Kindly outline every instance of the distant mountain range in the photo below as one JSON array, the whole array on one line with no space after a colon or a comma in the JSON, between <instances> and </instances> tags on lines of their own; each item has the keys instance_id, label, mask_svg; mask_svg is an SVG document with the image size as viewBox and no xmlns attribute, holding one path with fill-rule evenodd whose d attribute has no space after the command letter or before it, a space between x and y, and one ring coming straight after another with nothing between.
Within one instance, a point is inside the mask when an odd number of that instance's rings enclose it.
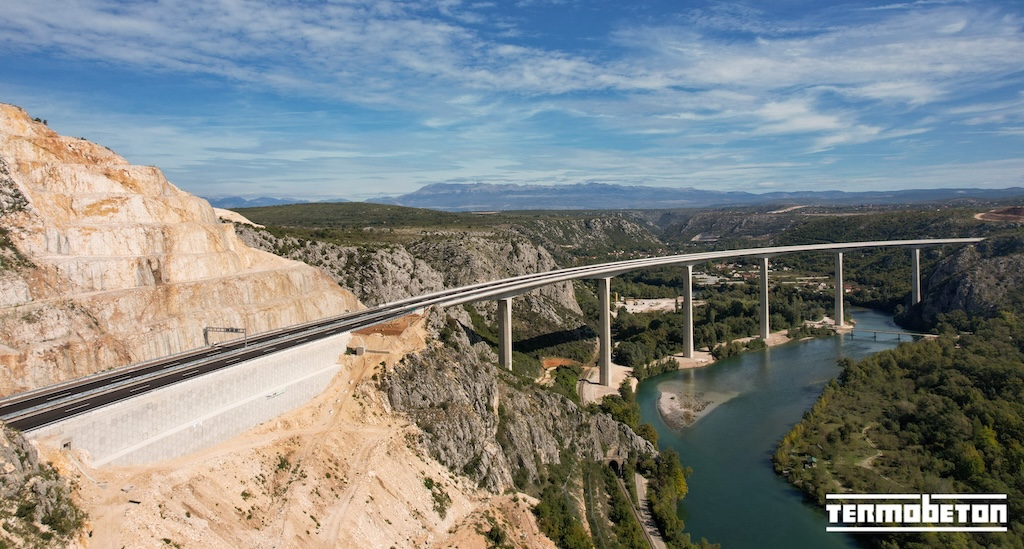
<instances>
[{"instance_id":1,"label":"distant mountain range","mask_svg":"<svg viewBox=\"0 0 1024 549\"><path fill-rule=\"evenodd\" d=\"M1003 189L923 189L858 192L834 191L810 191L755 193L740 191L718 191L698 189L616 185L590 182L570 185L462 184L441 183L428 185L405 195L372 199L366 202L450 211L566 210L661 209L770 205L873 205L942 202L960 199L986 201L1018 197L1024 198L1024 188L1018 187ZM265 197L250 198L234 197L205 198L212 206L227 209L313 203L306 199ZM317 202L349 202L344 199L330 199Z\"/></svg>"},{"instance_id":2,"label":"distant mountain range","mask_svg":"<svg viewBox=\"0 0 1024 549\"><path fill-rule=\"evenodd\" d=\"M452 211L479 211L547 209L561 210L582 209L641 209L696 208L774 204L850 205L916 203L968 199L989 200L1024 196L1024 188L1017 187L1005 189L935 189L856 192L836 191L813 191L754 193L738 191L727 192L686 188L673 188L586 183L569 185L467 184L438 183L426 186L414 192L396 197L375 199L368 202Z\"/></svg>"},{"instance_id":3,"label":"distant mountain range","mask_svg":"<svg viewBox=\"0 0 1024 549\"><path fill-rule=\"evenodd\" d=\"M204 197L213 207L225 209L246 208L251 207L274 206L292 204L301 204L310 203L311 201L302 199L288 198L261 197L250 199L235 196L233 197L218 197L214 198ZM319 202L349 202L344 199L331 199Z\"/></svg>"}]
</instances>

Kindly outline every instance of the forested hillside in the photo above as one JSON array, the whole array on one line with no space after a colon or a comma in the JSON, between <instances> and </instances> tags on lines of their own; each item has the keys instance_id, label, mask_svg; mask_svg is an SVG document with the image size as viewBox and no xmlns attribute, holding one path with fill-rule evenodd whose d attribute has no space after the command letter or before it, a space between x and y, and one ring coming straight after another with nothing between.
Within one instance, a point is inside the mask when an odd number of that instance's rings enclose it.
<instances>
[{"instance_id":1,"label":"forested hillside","mask_svg":"<svg viewBox=\"0 0 1024 549\"><path fill-rule=\"evenodd\" d=\"M829 384L811 411L783 440L773 458L777 470L822 505L826 493L1007 493L1011 525L1008 533L985 534L943 533L880 535L872 540L879 547L1024 547L1024 309L1024 272L1017 267L993 271L996 266L1019 265L1024 256L1024 233L1014 236L1000 236L973 249L965 249L942 261L936 268L923 303L908 314L920 325L928 324L942 335L937 339L908 343L858 362L845 361L840 379ZM967 297L972 306L964 308L949 296Z\"/></svg>"}]
</instances>

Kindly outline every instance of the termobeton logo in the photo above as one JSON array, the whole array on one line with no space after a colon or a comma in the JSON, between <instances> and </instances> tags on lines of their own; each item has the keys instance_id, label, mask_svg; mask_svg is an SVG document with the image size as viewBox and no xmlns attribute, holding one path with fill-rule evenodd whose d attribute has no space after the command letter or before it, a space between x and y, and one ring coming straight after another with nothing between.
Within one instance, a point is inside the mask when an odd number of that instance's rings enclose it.
<instances>
[{"instance_id":1,"label":"termobeton logo","mask_svg":"<svg viewBox=\"0 0 1024 549\"><path fill-rule=\"evenodd\" d=\"M884 532L1007 532L1007 495L998 494L826 494L826 500L833 503L826 503L828 521L827 532L879 533ZM840 504L837 500L846 501Z\"/></svg>"}]
</instances>

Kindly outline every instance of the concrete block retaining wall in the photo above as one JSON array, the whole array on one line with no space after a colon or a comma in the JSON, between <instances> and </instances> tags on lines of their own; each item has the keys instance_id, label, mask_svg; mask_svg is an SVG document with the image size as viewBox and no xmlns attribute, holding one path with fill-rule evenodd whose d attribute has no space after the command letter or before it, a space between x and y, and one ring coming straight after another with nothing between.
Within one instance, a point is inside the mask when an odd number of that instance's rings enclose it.
<instances>
[{"instance_id":1,"label":"concrete block retaining wall","mask_svg":"<svg viewBox=\"0 0 1024 549\"><path fill-rule=\"evenodd\" d=\"M191 379L28 432L28 437L87 451L91 465L138 465L182 456L219 443L308 402L323 391L340 368L337 362L351 336L344 333L231 366L216 372Z\"/></svg>"}]
</instances>

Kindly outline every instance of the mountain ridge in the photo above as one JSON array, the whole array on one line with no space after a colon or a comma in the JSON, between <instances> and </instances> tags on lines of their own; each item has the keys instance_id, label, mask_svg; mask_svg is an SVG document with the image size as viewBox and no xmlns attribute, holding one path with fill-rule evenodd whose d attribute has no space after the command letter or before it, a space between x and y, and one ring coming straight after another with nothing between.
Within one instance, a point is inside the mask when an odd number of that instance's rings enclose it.
<instances>
[{"instance_id":1,"label":"mountain ridge","mask_svg":"<svg viewBox=\"0 0 1024 549\"><path fill-rule=\"evenodd\" d=\"M230 196L226 197L200 197L208 201L212 207L226 209L228 209L300 204L319 203L327 203L350 202L342 198L335 198L317 201L312 201L304 199L285 197L269 197L265 196L254 198L246 198L239 196Z\"/></svg>"},{"instance_id":2,"label":"mountain ridge","mask_svg":"<svg viewBox=\"0 0 1024 549\"><path fill-rule=\"evenodd\" d=\"M676 188L620 185L595 182L567 185L533 185L472 183L466 184L434 183L400 196L370 199L369 203L400 205L449 211L518 210L640 209L697 208L775 204L819 204L838 205L914 203L965 199L992 200L1024 195L1024 188L988 189L963 188L949 189L907 189L887 191L843 191L839 190L754 193L745 191L720 191L699 189L692 187Z\"/></svg>"}]
</instances>

